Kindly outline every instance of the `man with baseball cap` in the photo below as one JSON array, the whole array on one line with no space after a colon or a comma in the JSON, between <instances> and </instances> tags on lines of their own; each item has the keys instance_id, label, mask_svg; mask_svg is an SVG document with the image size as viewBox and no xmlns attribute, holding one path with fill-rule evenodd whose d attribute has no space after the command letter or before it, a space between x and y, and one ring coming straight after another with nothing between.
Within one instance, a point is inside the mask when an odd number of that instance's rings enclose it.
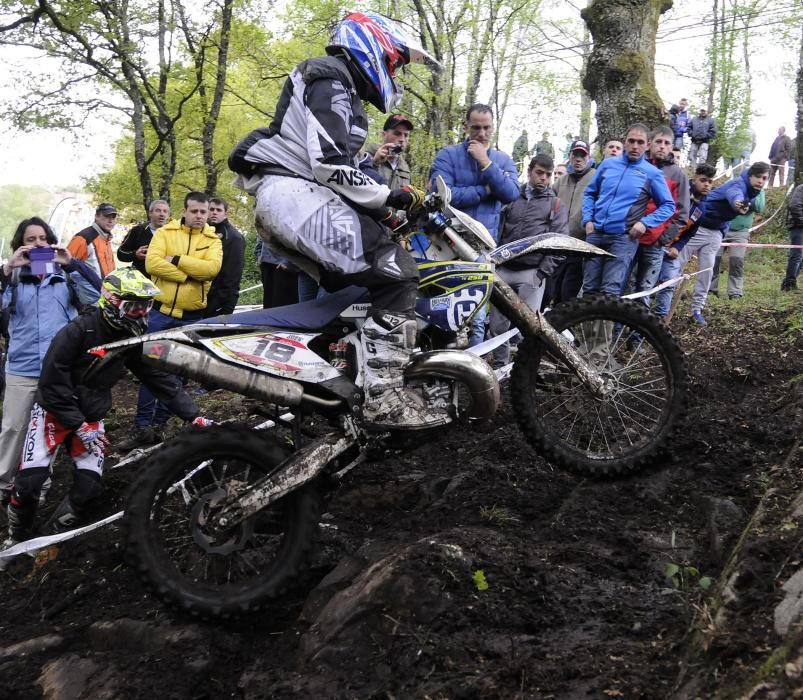
<instances>
[{"instance_id":1,"label":"man with baseball cap","mask_svg":"<svg viewBox=\"0 0 803 700\"><path fill-rule=\"evenodd\" d=\"M365 150L372 158L372 165L382 178L390 189L394 189L411 184L411 177L410 168L403 155L409 143L410 134L414 127L409 118L403 114L393 114L388 117L383 126L383 144L369 144Z\"/></svg>"},{"instance_id":2,"label":"man with baseball cap","mask_svg":"<svg viewBox=\"0 0 803 700\"><path fill-rule=\"evenodd\" d=\"M94 223L74 235L67 247L72 256L86 263L102 278L114 270L116 266L114 254L111 244L112 231L117 219L117 210L111 203L101 203L96 209Z\"/></svg>"}]
</instances>

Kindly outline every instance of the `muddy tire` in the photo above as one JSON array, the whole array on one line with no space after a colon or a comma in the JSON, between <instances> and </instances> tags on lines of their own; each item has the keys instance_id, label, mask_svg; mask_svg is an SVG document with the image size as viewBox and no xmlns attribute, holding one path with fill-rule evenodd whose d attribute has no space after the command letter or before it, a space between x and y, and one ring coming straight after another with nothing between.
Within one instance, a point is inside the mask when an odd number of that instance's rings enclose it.
<instances>
[{"instance_id":1,"label":"muddy tire","mask_svg":"<svg viewBox=\"0 0 803 700\"><path fill-rule=\"evenodd\" d=\"M612 297L589 297L558 304L547 316L551 324L573 342L575 348L598 369L614 389L606 398L598 398L588 391L569 367L537 340L529 337L520 347L513 367L511 389L515 416L527 439L547 460L582 476L607 477L627 474L653 462L665 448L685 410L688 390L688 372L683 352L665 324L638 302Z\"/></svg>"},{"instance_id":2,"label":"muddy tire","mask_svg":"<svg viewBox=\"0 0 803 700\"><path fill-rule=\"evenodd\" d=\"M216 539L203 526L227 497L236 494L276 468L290 454L264 434L243 427L221 426L181 435L150 458L129 490L124 517L124 538L128 558L149 589L167 604L203 618L231 618L257 610L269 600L281 595L304 569L317 533L321 500L313 484L295 491Z\"/></svg>"}]
</instances>

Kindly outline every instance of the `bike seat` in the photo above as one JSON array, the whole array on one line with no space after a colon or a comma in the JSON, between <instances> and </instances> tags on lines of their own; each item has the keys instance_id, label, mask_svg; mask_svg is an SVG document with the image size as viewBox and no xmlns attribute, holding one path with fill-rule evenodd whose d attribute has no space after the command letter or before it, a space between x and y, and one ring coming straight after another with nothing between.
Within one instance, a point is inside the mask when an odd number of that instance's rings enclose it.
<instances>
[{"instance_id":1,"label":"bike seat","mask_svg":"<svg viewBox=\"0 0 803 700\"><path fill-rule=\"evenodd\" d=\"M326 294L311 301L278 307L248 311L204 319L204 325L238 325L261 326L302 330L315 330L324 327L335 320L342 311L352 304L369 301L368 290L362 287L350 286L336 292Z\"/></svg>"}]
</instances>

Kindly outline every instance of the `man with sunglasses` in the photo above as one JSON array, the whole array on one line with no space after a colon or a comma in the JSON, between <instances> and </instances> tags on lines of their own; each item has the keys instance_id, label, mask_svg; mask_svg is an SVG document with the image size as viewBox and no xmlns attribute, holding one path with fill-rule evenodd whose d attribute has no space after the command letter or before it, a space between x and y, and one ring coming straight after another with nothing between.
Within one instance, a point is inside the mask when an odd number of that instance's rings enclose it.
<instances>
[{"instance_id":1,"label":"man with sunglasses","mask_svg":"<svg viewBox=\"0 0 803 700\"><path fill-rule=\"evenodd\" d=\"M117 210L111 203L101 203L97 208L95 214L95 220L93 224L75 234L67 247L73 257L84 262L96 272L102 279L116 268L115 257L111 244L112 232L117 220Z\"/></svg>"},{"instance_id":2,"label":"man with sunglasses","mask_svg":"<svg viewBox=\"0 0 803 700\"><path fill-rule=\"evenodd\" d=\"M104 353L91 351L94 347L142 334L146 330L148 313L159 290L152 282L131 266L111 273L103 280L98 307L67 324L54 338L44 359L36 396L8 509L9 534L3 548L8 547L33 536L33 525L42 486L49 476L55 450L63 443L75 465L73 484L67 496L52 515L44 529L49 532L59 532L79 526L94 514L103 493L101 480L108 441L105 436L103 420L112 406L112 388L128 369L178 416L196 426L206 427L212 422L199 416L198 407L182 388L176 377L143 363L140 345L132 345L130 351L104 359Z\"/></svg>"}]
</instances>

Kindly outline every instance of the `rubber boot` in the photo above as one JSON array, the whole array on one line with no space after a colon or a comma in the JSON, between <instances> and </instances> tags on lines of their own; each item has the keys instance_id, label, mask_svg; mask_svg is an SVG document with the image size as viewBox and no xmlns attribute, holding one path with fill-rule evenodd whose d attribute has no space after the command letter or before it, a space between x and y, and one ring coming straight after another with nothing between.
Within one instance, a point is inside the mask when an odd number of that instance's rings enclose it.
<instances>
[{"instance_id":1,"label":"rubber boot","mask_svg":"<svg viewBox=\"0 0 803 700\"><path fill-rule=\"evenodd\" d=\"M417 328L415 320L401 315L388 312L375 312L362 327L361 339L363 362L365 401L363 407L365 423L378 429L413 429L444 424L452 419L446 408L428 406L423 394L410 387L404 386L403 368L409 361L414 348Z\"/></svg>"}]
</instances>

